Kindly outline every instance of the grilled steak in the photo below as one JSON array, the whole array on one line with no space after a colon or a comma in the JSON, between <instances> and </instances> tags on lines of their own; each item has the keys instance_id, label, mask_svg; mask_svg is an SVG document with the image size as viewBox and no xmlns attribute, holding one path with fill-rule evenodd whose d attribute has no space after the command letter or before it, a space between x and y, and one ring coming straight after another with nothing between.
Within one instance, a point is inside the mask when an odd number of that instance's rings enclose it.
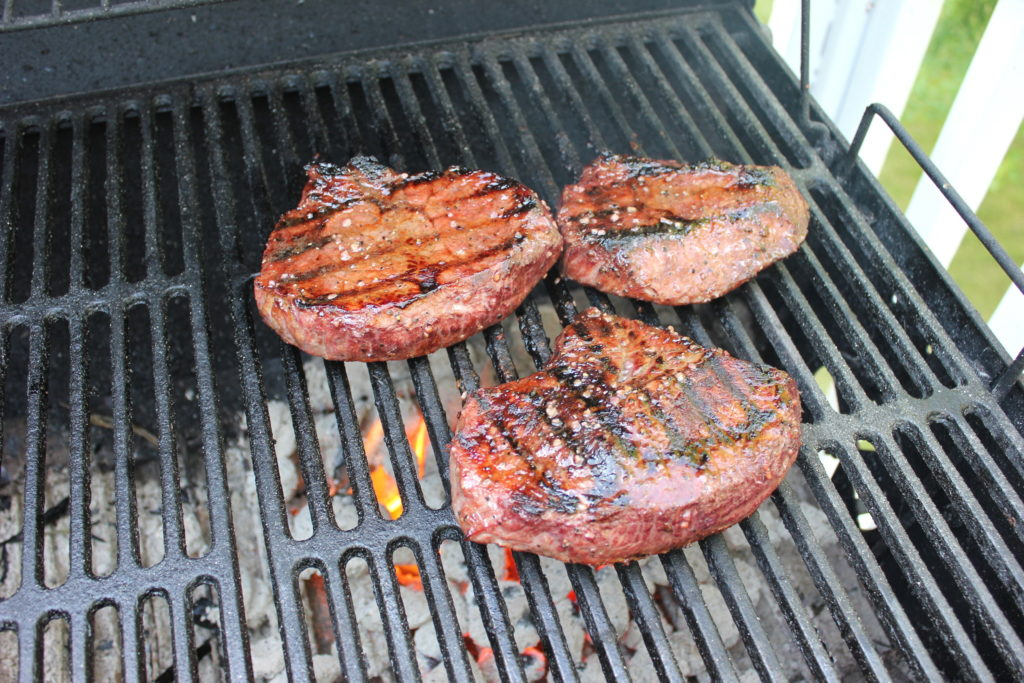
<instances>
[{"instance_id":1,"label":"grilled steak","mask_svg":"<svg viewBox=\"0 0 1024 683\"><path fill-rule=\"evenodd\" d=\"M452 504L459 523L470 540L495 543L568 561L599 565L667 551L711 535L747 517L778 485L797 455L800 442L800 403L795 381L781 370L736 359L720 349L707 349L675 333L590 309L580 314L556 341L554 355L542 371L521 380L472 392L462 410L450 451Z\"/></svg>"},{"instance_id":2,"label":"grilled steak","mask_svg":"<svg viewBox=\"0 0 1024 683\"><path fill-rule=\"evenodd\" d=\"M606 292L669 305L707 302L729 292L772 263L794 252L807 235L808 206L790 177L780 167L738 166L715 160L692 165L624 156L603 155L585 169L578 183L565 188L557 221L565 239L561 268L568 277Z\"/></svg>"},{"instance_id":3,"label":"grilled steak","mask_svg":"<svg viewBox=\"0 0 1024 683\"><path fill-rule=\"evenodd\" d=\"M465 339L510 314L557 259L562 240L546 205L529 188L498 174L452 167L440 173L399 174L368 157L355 157L343 168L319 162L306 167L309 179L297 208L283 215L269 238L255 285L255 301L265 321L288 342L313 355L337 360L370 361L401 359L422 355Z\"/></svg>"}]
</instances>

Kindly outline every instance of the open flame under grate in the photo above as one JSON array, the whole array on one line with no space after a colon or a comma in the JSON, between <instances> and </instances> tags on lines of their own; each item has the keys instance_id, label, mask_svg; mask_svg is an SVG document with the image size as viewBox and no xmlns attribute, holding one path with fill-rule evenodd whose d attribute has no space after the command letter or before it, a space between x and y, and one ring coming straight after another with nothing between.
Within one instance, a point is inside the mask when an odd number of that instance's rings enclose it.
<instances>
[{"instance_id":1,"label":"open flame under grate","mask_svg":"<svg viewBox=\"0 0 1024 683\"><path fill-rule=\"evenodd\" d=\"M1023 393L1018 385L1000 401L987 388L1008 363L871 178L842 160L845 144L815 108L803 118L798 85L766 44L748 10L724 3L706 11L680 11L385 53L331 57L319 62L0 110L0 375L3 381L0 474L0 668L25 680L120 676L127 680L185 678L450 679L739 678L1020 678L1024 673ZM709 156L786 166L812 204L811 236L799 253L724 299L706 306L667 309L606 298L550 276L511 319L460 345L407 363L347 365L305 359L261 325L251 306L251 279L272 221L299 196L302 165L317 153L336 161L363 151L408 171L458 164L499 170L535 187L548 201L601 148L690 160ZM464 542L446 504L447 444L462 392L530 372L550 354L549 341L581 306L592 304L683 330L700 342L782 367L798 379L805 410L804 448L793 472L758 514L724 534L659 558L593 570ZM833 400L814 376L830 378Z\"/></svg>"}]
</instances>

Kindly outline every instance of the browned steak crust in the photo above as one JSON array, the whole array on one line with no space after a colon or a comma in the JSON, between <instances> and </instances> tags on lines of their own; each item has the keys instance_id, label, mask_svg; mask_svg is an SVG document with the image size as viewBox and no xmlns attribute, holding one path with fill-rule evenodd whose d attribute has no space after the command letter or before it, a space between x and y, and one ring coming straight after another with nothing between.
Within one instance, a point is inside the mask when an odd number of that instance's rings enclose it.
<instances>
[{"instance_id":1,"label":"browned steak crust","mask_svg":"<svg viewBox=\"0 0 1024 683\"><path fill-rule=\"evenodd\" d=\"M315 356L348 361L374 361L403 359L423 355L462 340L505 317L518 306L558 257L562 241L547 206L528 187L494 173L452 167L440 173L399 174L368 157L355 157L345 168L317 162L307 167L309 179L298 207L283 216L269 237L255 289L256 304L265 321L288 342Z\"/></svg>"},{"instance_id":2,"label":"browned steak crust","mask_svg":"<svg viewBox=\"0 0 1024 683\"><path fill-rule=\"evenodd\" d=\"M808 206L790 177L779 167L741 166L713 160L692 165L626 156L603 155L585 168L578 183L565 188L557 220L566 242L561 264L564 274L576 281L610 293L670 305L706 302L725 294L756 275L762 269L794 252L807 235Z\"/></svg>"},{"instance_id":3,"label":"browned steak crust","mask_svg":"<svg viewBox=\"0 0 1024 683\"><path fill-rule=\"evenodd\" d=\"M664 552L711 535L747 517L777 486L798 454L801 412L796 382L783 371L737 359L722 350L704 348L675 333L590 309L580 314L556 341L554 355L542 371L521 380L472 392L464 405L450 450L452 503L457 520L469 539L538 553L566 561L598 565Z\"/></svg>"}]
</instances>

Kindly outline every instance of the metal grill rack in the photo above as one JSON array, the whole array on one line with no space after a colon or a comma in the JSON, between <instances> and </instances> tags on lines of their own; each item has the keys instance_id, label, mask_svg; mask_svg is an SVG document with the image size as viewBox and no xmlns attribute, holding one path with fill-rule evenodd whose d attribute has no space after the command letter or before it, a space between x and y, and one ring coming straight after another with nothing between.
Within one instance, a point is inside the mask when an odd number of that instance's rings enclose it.
<instances>
[{"instance_id":1,"label":"metal grill rack","mask_svg":"<svg viewBox=\"0 0 1024 683\"><path fill-rule=\"evenodd\" d=\"M787 631L765 631L721 535L699 545L755 669L763 679L783 679L785 658L798 656L815 679L840 677L809 613L813 603L829 611L863 677L1007 679L1024 676L1024 526L1022 522L1024 390L1014 381L998 399L988 388L1010 365L986 329L864 168L848 166L845 143L812 103L806 117L799 85L768 46L748 8L723 4L711 10L669 12L419 48L393 49L1 110L0 239L4 460L22 466L23 526L4 548L20 547L20 585L0 603L0 635L19 649L21 681L42 677L48 624L65 621L71 674L86 680L92 667L92 616L109 605L118 610L123 678L198 677L197 660L215 650L230 678L252 677L235 540L237 524L261 524L289 675L311 677L312 655L296 580L310 566L323 574L343 673L348 680L366 679L365 661L344 566L355 559L368 564L396 679L420 678L391 559L397 545L415 553L448 678L471 681L473 670L437 551L443 540L459 540L501 678L524 681L523 664L486 549L462 541L449 508L432 509L423 499L387 364L370 364L368 371L405 513L385 520L374 497L345 365L325 363L360 520L356 529L341 530L334 521L299 354L266 331L251 305L251 283L269 227L299 196L303 164L316 154L339 162L360 151L410 171L456 164L498 170L526 182L554 205L561 187L603 148L686 160L716 155L734 161L781 164L793 175L812 207L809 239L797 254L718 302L670 310L607 298L550 275L516 313L517 335L497 325L483 333L488 358L503 382L534 370L514 361L518 335L536 365L548 358L549 342L538 307L549 301L564 325L586 302L682 330L700 342L782 367L796 377L805 403L804 444L795 470L771 498L819 594L801 595L758 514L740 524ZM710 673L718 680L737 680L736 657L723 644L685 555L677 550L661 558L670 586ZM140 563L134 483L135 417L150 415L162 497L163 558L151 567ZM265 402L274 393L290 404L313 531L304 541L289 534ZM541 562L518 552L514 559L554 680L578 680ZM261 518L231 519L224 463L225 412L244 409ZM626 681L630 676L592 569L566 567L590 639L605 675ZM627 602L660 679L682 680L649 589L635 562L615 567ZM443 355L407 362L440 472L447 476L448 423L433 375ZM141 605L154 597L165 601L173 633L172 669L153 672L142 663ZM211 543L202 558L188 557L179 482L184 475L206 478ZM803 513L802 499L823 510L874 614L860 614ZM90 492L93 412L108 404L116 491L99 501ZM111 574L98 578L90 568L90 520L96 506L116 507L117 563ZM66 428L70 492L63 512L47 504L45 470L55 423ZM45 586L43 530L60 513L69 516L69 573L61 585ZM220 608L215 640L196 642L198 587ZM462 390L473 390L480 376L464 343L445 352ZM181 425L193 421L199 460L179 465ZM833 379L838 400L833 408L813 377L822 366ZM879 621L890 643L883 652L864 626L868 616ZM182 371L196 390L191 413L182 412ZM151 373L151 398L137 397L133 376ZM839 457L839 470L830 478L818 460L820 450ZM868 512L878 529L863 532L856 515Z\"/></svg>"}]
</instances>

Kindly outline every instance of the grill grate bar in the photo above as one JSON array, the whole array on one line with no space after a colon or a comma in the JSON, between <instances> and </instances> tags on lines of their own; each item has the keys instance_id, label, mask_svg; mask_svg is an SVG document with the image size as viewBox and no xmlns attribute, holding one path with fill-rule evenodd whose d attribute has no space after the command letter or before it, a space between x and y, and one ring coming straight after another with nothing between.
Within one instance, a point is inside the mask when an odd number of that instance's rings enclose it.
<instances>
[{"instance_id":1,"label":"grill grate bar","mask_svg":"<svg viewBox=\"0 0 1024 683\"><path fill-rule=\"evenodd\" d=\"M905 363L916 385L930 394L935 388L935 380L932 372L921 358L917 349L891 311L882 301L879 294L823 214L812 193L807 193L807 199L815 220L814 225L816 232L816 248L808 248L807 254L819 279L824 270L815 252L820 250L832 260L843 264L845 274L852 279L851 288L855 287L859 297L858 301L867 306L871 316L890 332L885 339L898 348L900 357ZM836 290L835 286L829 284L829 294ZM853 315L846 304L846 316Z\"/></svg>"},{"instance_id":2,"label":"grill grate bar","mask_svg":"<svg viewBox=\"0 0 1024 683\"><path fill-rule=\"evenodd\" d=\"M723 539L716 535L699 542L711 572L717 584L738 628L752 662L763 680L780 681L786 680L774 652L774 648L762 626L734 564Z\"/></svg>"},{"instance_id":3,"label":"grill grate bar","mask_svg":"<svg viewBox=\"0 0 1024 683\"><path fill-rule=\"evenodd\" d=\"M443 569L433 546L427 545L424 552L417 550L416 555L421 571L421 576L425 593L432 607L433 624L444 655L444 661L449 680L468 681L474 680L462 634ZM516 656L514 650L505 654Z\"/></svg>"},{"instance_id":4,"label":"grill grate bar","mask_svg":"<svg viewBox=\"0 0 1024 683\"><path fill-rule=\"evenodd\" d=\"M326 361L325 365L330 391L341 436L347 474L353 490L358 514L358 526L369 517L380 518L380 513L369 474L369 469L361 432L353 401L349 379L343 362Z\"/></svg>"},{"instance_id":5,"label":"grill grate bar","mask_svg":"<svg viewBox=\"0 0 1024 683\"><path fill-rule=\"evenodd\" d=\"M3 151L2 190L0 190L0 276L0 302L6 302L8 298L8 281L10 245L14 232L16 206L15 201L17 184L19 148L23 139L23 130L19 124L11 125L6 122L0 122L5 133Z\"/></svg>"},{"instance_id":6,"label":"grill grate bar","mask_svg":"<svg viewBox=\"0 0 1024 683\"><path fill-rule=\"evenodd\" d=\"M617 49L605 43L601 52L617 78L626 85L627 89L647 125L655 132L653 136L639 136L653 140L651 144L660 140L659 148L665 148L674 159L684 159L691 155L684 153L668 133L668 128L655 111L650 101L637 81L631 69L626 65ZM592 77L600 78L588 53L585 72ZM619 107L618 103L611 97L608 87L601 87L602 94L609 93L609 104ZM711 150L706 140L700 139L699 144L702 152ZM683 130L698 130L684 127ZM621 117L616 116L616 121Z\"/></svg>"},{"instance_id":7,"label":"grill grate bar","mask_svg":"<svg viewBox=\"0 0 1024 683\"><path fill-rule=\"evenodd\" d=\"M197 669L197 662L194 655L195 647L192 628L190 628L191 602L189 590L177 595L165 595L170 615L170 623L172 634L172 644L175 680L187 682L195 680L198 674Z\"/></svg>"},{"instance_id":8,"label":"grill grate bar","mask_svg":"<svg viewBox=\"0 0 1024 683\"><path fill-rule=\"evenodd\" d=\"M313 155L324 153L331 149L330 134L316 101L316 96L313 88L308 78L297 76L294 81L300 95L304 120L311 123L308 127Z\"/></svg>"},{"instance_id":9,"label":"grill grate bar","mask_svg":"<svg viewBox=\"0 0 1024 683\"><path fill-rule=\"evenodd\" d=\"M702 657L714 679L726 683L738 680L732 661L703 597L702 592L692 570L681 550L675 550L661 556L661 560L677 601L681 608L697 647Z\"/></svg>"},{"instance_id":10,"label":"grill grate bar","mask_svg":"<svg viewBox=\"0 0 1024 683\"><path fill-rule=\"evenodd\" d=\"M68 417L69 437L68 446L69 456L68 469L70 473L69 482L69 581L82 580L85 575L91 575L91 540L89 534L90 495L89 490L89 464L85 386L87 382L85 357L86 344L82 316L74 315L69 318L69 402Z\"/></svg>"},{"instance_id":11,"label":"grill grate bar","mask_svg":"<svg viewBox=\"0 0 1024 683\"><path fill-rule=\"evenodd\" d=\"M366 680L366 662L362 651L361 640L356 624L356 618L350 597L350 590L345 573L338 563L331 562L324 565L322 569L325 580L325 587L330 601L332 618L335 626L334 640L340 657L342 674L345 681L361 682Z\"/></svg>"},{"instance_id":12,"label":"grill grate bar","mask_svg":"<svg viewBox=\"0 0 1024 683\"><path fill-rule=\"evenodd\" d=\"M83 575L91 575L91 541L89 534L90 495L89 490L89 461L87 428L86 365L84 322L80 314L69 316L69 387L68 391L69 471L69 580L80 580ZM82 284L82 264L81 251L83 223L83 188L86 181L81 117L75 117L72 121L73 128L71 168L72 197L70 239L71 244L70 287L76 289ZM81 643L77 628L72 624L73 646L76 639Z\"/></svg>"},{"instance_id":13,"label":"grill grate bar","mask_svg":"<svg viewBox=\"0 0 1024 683\"><path fill-rule=\"evenodd\" d=\"M312 526L312 535L316 535L319 530L334 526L335 522L332 508L327 496L327 484L312 414L308 399L308 393L298 349L282 342L280 347L289 403L306 500Z\"/></svg>"},{"instance_id":14,"label":"grill grate bar","mask_svg":"<svg viewBox=\"0 0 1024 683\"><path fill-rule=\"evenodd\" d=\"M48 268L48 252L46 240L48 231L48 224L51 189L51 165L53 129L55 125L51 121L49 125L41 125L37 142L37 161L35 203L33 214L32 269L30 289L30 297L41 297L44 293Z\"/></svg>"},{"instance_id":15,"label":"grill grate bar","mask_svg":"<svg viewBox=\"0 0 1024 683\"><path fill-rule=\"evenodd\" d=\"M25 513L22 523L23 552L22 557L22 582L35 589L43 586L43 530L40 524L44 503L44 469L45 461L46 399L43 388L46 381L48 353L47 342L44 327L34 324L28 329L29 363L26 385L29 389L27 398L24 455L24 505Z\"/></svg>"},{"instance_id":16,"label":"grill grate bar","mask_svg":"<svg viewBox=\"0 0 1024 683\"><path fill-rule=\"evenodd\" d=\"M513 639L505 604L500 595L495 575L484 546L463 541L461 547L473 582L474 594L480 603L480 610L499 671L509 680L525 681L518 659L518 649ZM440 474L450 501L450 491L447 453L451 438L446 417L427 358L421 357L408 361L414 384L417 400L427 423L430 440L433 445ZM451 657L466 657L461 641L454 656L446 641L446 656ZM435 592L434 604L440 599L451 600L450 596L445 592ZM432 553L427 552L427 562L434 562ZM435 628L440 631L444 624L436 624Z\"/></svg>"},{"instance_id":17,"label":"grill grate bar","mask_svg":"<svg viewBox=\"0 0 1024 683\"><path fill-rule=\"evenodd\" d=\"M786 577L787 573L773 547L767 531L758 514L756 513L741 523L741 527L749 542L762 573L766 578L786 621L795 637L814 676L819 680L839 680L831 659L809 619L806 608L790 582Z\"/></svg>"},{"instance_id":18,"label":"grill grate bar","mask_svg":"<svg viewBox=\"0 0 1024 683\"><path fill-rule=\"evenodd\" d=\"M377 139L381 141L385 151L387 162L394 167L403 170L407 170L404 149L397 133L381 91L379 79L385 74L372 66L367 69L358 72L358 82L362 88L367 98L373 126Z\"/></svg>"},{"instance_id":19,"label":"grill grate bar","mask_svg":"<svg viewBox=\"0 0 1024 683\"><path fill-rule=\"evenodd\" d=\"M411 122L413 133L418 143L418 147L425 151L428 168L442 168L443 166L434 141L427 125L426 120L412 86L406 64L393 63L390 72L402 107L407 119Z\"/></svg>"},{"instance_id":20,"label":"grill grate bar","mask_svg":"<svg viewBox=\"0 0 1024 683\"><path fill-rule=\"evenodd\" d=\"M180 513L181 503L177 457L171 415L168 361L168 342L165 331L165 301L154 301L149 317L152 346L153 377L158 446L160 456L161 514L163 526L164 561L174 561L184 556L185 541Z\"/></svg>"},{"instance_id":21,"label":"grill grate bar","mask_svg":"<svg viewBox=\"0 0 1024 683\"><path fill-rule=\"evenodd\" d=\"M384 439L390 455L394 474L405 511L414 515L425 508L426 504L419 486L416 465L406 437L404 425L394 388L385 362L368 363L369 374L378 414L384 428Z\"/></svg>"},{"instance_id":22,"label":"grill grate bar","mask_svg":"<svg viewBox=\"0 0 1024 683\"><path fill-rule=\"evenodd\" d=\"M862 668L876 680L888 680L889 676L859 618L849 601L849 597L825 556L823 549L812 533L790 485L784 480L773 495L773 499L810 572L827 603L833 617ZM763 362L761 355L749 336L732 311L728 310L722 320L731 338L742 351L743 357L756 362ZM801 451L800 459L806 458L805 451ZM830 520L835 528L836 521Z\"/></svg>"},{"instance_id":23,"label":"grill grate bar","mask_svg":"<svg viewBox=\"0 0 1024 683\"><path fill-rule=\"evenodd\" d=\"M833 483L825 473L819 460L808 455L811 451L805 445L798 459L798 464L817 501L821 506L862 582L866 585L874 606L892 638L902 646L903 651L914 655L910 663L929 673L934 670L931 660L906 614L859 530L855 526ZM756 318L759 326L788 368L800 368L799 354L790 339L779 332L783 327L757 287L748 287L750 294L745 298ZM811 396L823 397L811 378L810 385L814 390L801 388L802 398L806 403Z\"/></svg>"},{"instance_id":24,"label":"grill grate bar","mask_svg":"<svg viewBox=\"0 0 1024 683\"><path fill-rule=\"evenodd\" d=\"M419 673L416 667L416 659L403 606L398 594L399 590L394 574L390 569L392 549L380 549L367 559L373 582L373 588L384 626L385 636L387 640L391 665L397 678L403 681L420 681Z\"/></svg>"},{"instance_id":25,"label":"grill grate bar","mask_svg":"<svg viewBox=\"0 0 1024 683\"><path fill-rule=\"evenodd\" d=\"M262 521L270 572L282 639L289 656L285 660L289 676L295 676L297 666L308 672L310 665L309 643L300 617L301 613L290 566L273 551L288 540L286 513L276 468L273 441L253 334L252 320L245 308L245 298L237 292L228 299L240 372L240 378L253 462L253 473L262 511ZM234 222L236 202L227 180L229 176L225 160L221 116L216 107L207 106L204 117L207 127L207 138L212 142L210 153L211 176L214 180L212 191L217 223L219 227L222 253L237 255L238 226ZM251 146L252 138L246 136L245 98L237 98L244 144L247 140L250 146L245 155L248 178L252 178L251 162L257 159ZM231 279L230 264L225 263L226 277Z\"/></svg>"},{"instance_id":26,"label":"grill grate bar","mask_svg":"<svg viewBox=\"0 0 1024 683\"><path fill-rule=\"evenodd\" d=\"M659 678L664 681L683 681L684 679L662 625L660 614L652 600L638 563L632 562L616 564L616 569L633 616L642 631L645 643Z\"/></svg>"},{"instance_id":27,"label":"grill grate bar","mask_svg":"<svg viewBox=\"0 0 1024 683\"><path fill-rule=\"evenodd\" d=\"M596 650L604 673L610 680L623 681L630 681L631 677L625 664L618 642L618 636L609 618L601 597L592 568L581 565L570 564L565 567L576 595L578 606Z\"/></svg>"},{"instance_id":28,"label":"grill grate bar","mask_svg":"<svg viewBox=\"0 0 1024 683\"><path fill-rule=\"evenodd\" d=\"M217 419L217 404L211 357L210 331L202 285L203 276L197 246L201 241L196 211L198 205L194 184L196 165L185 106L181 100L176 100L173 109L175 155L183 236L183 258L186 272L193 284L189 298L198 406L201 420L203 457L210 518L210 553L222 558L228 576L221 575L216 583L220 614L221 656L236 675L249 678L253 677L247 627L245 621L238 568L235 560L236 548L221 433ZM238 647L225 647L225 642L237 643Z\"/></svg>"}]
</instances>

